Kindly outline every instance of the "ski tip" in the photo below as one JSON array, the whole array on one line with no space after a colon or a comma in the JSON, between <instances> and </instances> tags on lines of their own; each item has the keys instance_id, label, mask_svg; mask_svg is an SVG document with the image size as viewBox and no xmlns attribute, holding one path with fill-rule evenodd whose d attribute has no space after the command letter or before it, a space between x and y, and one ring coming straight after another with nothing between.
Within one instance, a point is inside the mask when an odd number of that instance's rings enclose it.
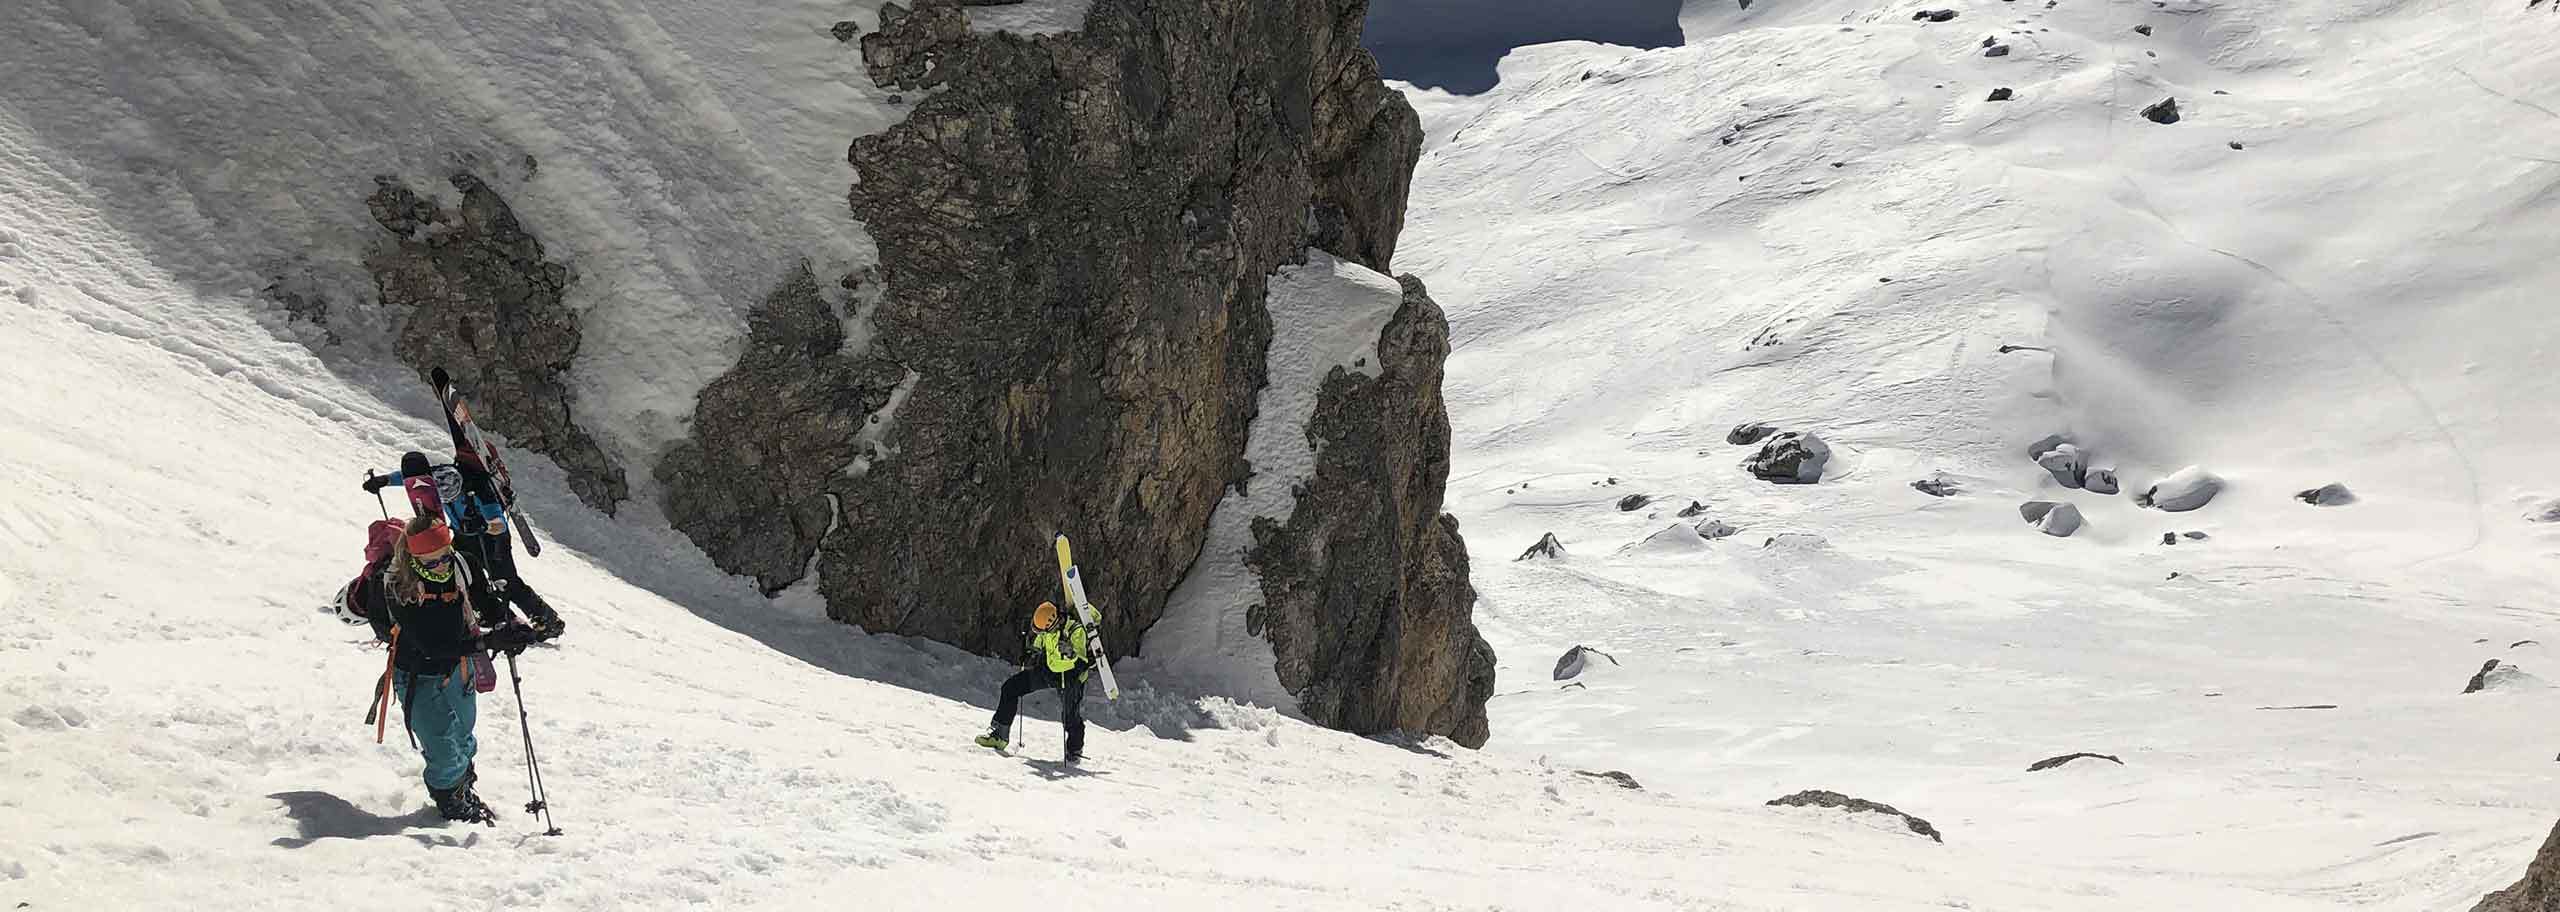
<instances>
[{"instance_id":1,"label":"ski tip","mask_svg":"<svg viewBox=\"0 0 2560 912\"><path fill-rule=\"evenodd\" d=\"M441 365L431 368L430 377L431 383L438 387L450 386L451 378L447 371Z\"/></svg>"}]
</instances>

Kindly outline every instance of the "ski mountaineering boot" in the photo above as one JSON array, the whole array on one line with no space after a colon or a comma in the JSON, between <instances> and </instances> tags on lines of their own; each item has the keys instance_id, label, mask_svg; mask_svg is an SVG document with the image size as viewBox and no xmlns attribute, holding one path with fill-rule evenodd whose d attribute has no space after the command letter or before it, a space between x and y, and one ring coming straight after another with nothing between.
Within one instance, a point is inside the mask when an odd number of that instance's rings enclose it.
<instances>
[{"instance_id":1,"label":"ski mountaineering boot","mask_svg":"<svg viewBox=\"0 0 2560 912\"><path fill-rule=\"evenodd\" d=\"M987 733L977 737L974 742L978 746L999 751L1005 750L1009 745L1006 733L1000 730L990 729Z\"/></svg>"},{"instance_id":2,"label":"ski mountaineering boot","mask_svg":"<svg viewBox=\"0 0 2560 912\"><path fill-rule=\"evenodd\" d=\"M445 820L472 823L482 823L494 825L495 815L470 788L470 780L468 778L449 789L429 788L430 794L439 813Z\"/></svg>"}]
</instances>

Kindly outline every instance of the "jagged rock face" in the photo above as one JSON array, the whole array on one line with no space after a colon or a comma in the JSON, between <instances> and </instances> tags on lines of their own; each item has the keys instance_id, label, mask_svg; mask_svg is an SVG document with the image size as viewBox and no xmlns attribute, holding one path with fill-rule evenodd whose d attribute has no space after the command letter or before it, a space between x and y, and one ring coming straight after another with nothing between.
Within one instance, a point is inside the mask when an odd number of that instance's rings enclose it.
<instances>
[{"instance_id":1,"label":"jagged rock face","mask_svg":"<svg viewBox=\"0 0 2560 912\"><path fill-rule=\"evenodd\" d=\"M2489 894L2473 907L2472 912L2560 912L2560 825L2555 825L2551 835L2544 843L2522 879L2508 889Z\"/></svg>"},{"instance_id":2,"label":"jagged rock face","mask_svg":"<svg viewBox=\"0 0 2560 912\"><path fill-rule=\"evenodd\" d=\"M828 500L832 475L856 458L864 424L887 403L905 372L883 358L846 354L841 324L805 265L750 314L748 339L738 365L699 393L692 436L665 454L654 471L666 493L666 512L672 524L712 554L721 556L724 569L754 577L769 595L800 580L835 514Z\"/></svg>"},{"instance_id":3,"label":"jagged rock face","mask_svg":"<svg viewBox=\"0 0 2560 912\"><path fill-rule=\"evenodd\" d=\"M1265 602L1259 614L1277 660L1280 679L1312 719L1354 731L1396 730L1441 733L1466 746L1481 746L1489 735L1484 706L1493 691L1494 655L1473 624L1468 562L1455 519L1440 512L1449 464L1450 431L1441 395L1442 371L1449 347L1447 319L1416 278L1404 276L1404 301L1380 337L1376 377L1336 368L1326 379L1307 431L1318 452L1317 467L1286 523L1258 519L1247 561L1259 574Z\"/></svg>"},{"instance_id":4,"label":"jagged rock face","mask_svg":"<svg viewBox=\"0 0 2560 912\"><path fill-rule=\"evenodd\" d=\"M852 357L821 305L798 293L780 295L758 312L744 360L702 394L693 437L658 466L677 524L729 571L754 574L769 591L799 579L812 553L832 615L870 630L924 636L994 655L1013 652L1030 605L1059 591L1049 537L1070 534L1113 643L1127 651L1154 622L1205 542L1209 515L1229 486L1251 483L1243 455L1273 332L1264 302L1268 274L1313 246L1383 272L1389 266L1420 141L1419 121L1358 46L1366 0L1096 0L1081 32L1035 37L971 32L956 0L926 0L910 9L890 5L859 46L874 81L923 96L906 123L853 142L850 205L881 250L870 344ZM1440 508L1449 434L1438 390L1446 321L1417 287L1384 335L1374 376L1339 373L1326 383L1311 431L1321 462L1287 522L1265 521L1253 555L1268 600L1256 620L1273 643L1281 678L1315 720L1361 732L1397 728L1483 742L1493 660L1472 626L1463 544ZM904 380L882 455L861 452L860 431Z\"/></svg>"},{"instance_id":5,"label":"jagged rock face","mask_svg":"<svg viewBox=\"0 0 2560 912\"><path fill-rule=\"evenodd\" d=\"M396 345L397 356L423 378L432 367L443 365L474 400L480 425L506 436L511 445L549 456L567 472L572 492L589 505L610 514L628 493L624 472L574 420L564 379L581 340L577 318L562 301L571 277L566 267L549 261L540 242L522 228L499 193L466 172L450 179L463 198L457 208L445 209L393 178L377 178L377 190L366 200L373 219L391 234L365 259L384 305L405 317Z\"/></svg>"}]
</instances>

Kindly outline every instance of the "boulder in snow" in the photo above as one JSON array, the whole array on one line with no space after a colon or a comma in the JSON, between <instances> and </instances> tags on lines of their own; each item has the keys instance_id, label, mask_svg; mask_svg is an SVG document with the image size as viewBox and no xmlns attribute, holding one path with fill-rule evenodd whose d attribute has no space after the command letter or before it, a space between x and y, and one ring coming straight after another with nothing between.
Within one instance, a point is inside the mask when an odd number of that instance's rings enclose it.
<instances>
[{"instance_id":1,"label":"boulder in snow","mask_svg":"<svg viewBox=\"0 0 2560 912\"><path fill-rule=\"evenodd\" d=\"M1712 541L1730 537L1738 533L1737 528L1721 521L1709 520L1695 525L1694 530L1699 538Z\"/></svg>"},{"instance_id":2,"label":"boulder in snow","mask_svg":"<svg viewBox=\"0 0 2560 912\"><path fill-rule=\"evenodd\" d=\"M2532 505L2524 514L2527 521L2541 523L2560 523L2560 498L2554 498Z\"/></svg>"},{"instance_id":3,"label":"boulder in snow","mask_svg":"<svg viewBox=\"0 0 2560 912\"><path fill-rule=\"evenodd\" d=\"M1606 660L1613 666L1620 664L1611 656L1598 650L1582 645L1576 645L1562 654L1554 666L1552 679L1558 681L1568 680L1580 675L1588 668L1593 657Z\"/></svg>"},{"instance_id":4,"label":"boulder in snow","mask_svg":"<svg viewBox=\"0 0 2560 912\"><path fill-rule=\"evenodd\" d=\"M1994 102L2008 101L2014 99L2014 91L2008 87L1998 87L1990 92L1987 101Z\"/></svg>"},{"instance_id":5,"label":"boulder in snow","mask_svg":"<svg viewBox=\"0 0 2560 912\"><path fill-rule=\"evenodd\" d=\"M2083 518L2077 507L2071 504L2046 501L2032 501L2019 506L2021 518L2045 534L2057 537L2068 537L2079 531L2083 524Z\"/></svg>"},{"instance_id":6,"label":"boulder in snow","mask_svg":"<svg viewBox=\"0 0 2560 912\"><path fill-rule=\"evenodd\" d=\"M862 31L857 23L849 20L837 21L830 29L830 33L840 42L852 42Z\"/></svg>"},{"instance_id":7,"label":"boulder in snow","mask_svg":"<svg viewBox=\"0 0 2560 912\"><path fill-rule=\"evenodd\" d=\"M1541 539L1515 558L1515 562L1536 559L1559 559L1565 556L1565 550L1556 537L1550 532L1543 535Z\"/></svg>"},{"instance_id":8,"label":"boulder in snow","mask_svg":"<svg viewBox=\"0 0 2560 912\"><path fill-rule=\"evenodd\" d=\"M1761 422L1754 421L1740 424L1731 429L1726 438L1729 444L1738 445L1750 445L1759 443L1777 432L1776 428Z\"/></svg>"},{"instance_id":9,"label":"boulder in snow","mask_svg":"<svg viewBox=\"0 0 2560 912\"><path fill-rule=\"evenodd\" d=\"M1693 500L1688 506L1681 509L1676 515L1680 518L1690 518L1703 514L1708 508L1699 501Z\"/></svg>"},{"instance_id":10,"label":"boulder in snow","mask_svg":"<svg viewBox=\"0 0 2560 912\"><path fill-rule=\"evenodd\" d=\"M1812 432L1784 432L1767 439L1756 453L1741 465L1757 478L1781 484L1811 484L1819 481L1831 455L1829 446Z\"/></svg>"},{"instance_id":11,"label":"boulder in snow","mask_svg":"<svg viewBox=\"0 0 2560 912\"><path fill-rule=\"evenodd\" d=\"M1934 10L1922 10L1915 12L1912 16L1912 20L1938 23L1949 22L1958 16L1958 12L1952 9L1936 9Z\"/></svg>"},{"instance_id":12,"label":"boulder in snow","mask_svg":"<svg viewBox=\"0 0 2560 912\"><path fill-rule=\"evenodd\" d=\"M2118 494L2122 488L2116 471L2108 468L2093 468L2086 471L2083 481L2083 488L2091 493L2109 495Z\"/></svg>"},{"instance_id":13,"label":"boulder in snow","mask_svg":"<svg viewBox=\"0 0 2560 912\"><path fill-rule=\"evenodd\" d=\"M2138 505L2170 512L2185 512L2198 509L2210 503L2223 487L2223 480L2198 466L2187 466L2156 482L2137 497Z\"/></svg>"},{"instance_id":14,"label":"boulder in snow","mask_svg":"<svg viewBox=\"0 0 2560 912\"><path fill-rule=\"evenodd\" d=\"M2039 761L2027 768L2029 772L2044 771L2057 768L2078 759L2100 759L2124 765L2118 756L2085 752L2076 752Z\"/></svg>"},{"instance_id":15,"label":"boulder in snow","mask_svg":"<svg viewBox=\"0 0 2560 912\"><path fill-rule=\"evenodd\" d=\"M2354 503L2357 499L2346 485L2334 482L2317 488L2297 492L2296 499L2315 506L2342 506Z\"/></svg>"},{"instance_id":16,"label":"boulder in snow","mask_svg":"<svg viewBox=\"0 0 2560 912\"><path fill-rule=\"evenodd\" d=\"M1891 806L1824 790L1808 790L1766 802L1767 806L1792 807L1814 807L1837 808L1852 812L1880 813L1900 818L1911 832L1926 836L1939 843L1944 843L1940 832L1926 820L1905 813Z\"/></svg>"},{"instance_id":17,"label":"boulder in snow","mask_svg":"<svg viewBox=\"0 0 2560 912\"><path fill-rule=\"evenodd\" d=\"M2061 443L2035 457L2037 464L2048 472L2063 487L2073 489L2083 488L2086 480L2087 466L2084 452L2075 444Z\"/></svg>"},{"instance_id":18,"label":"boulder in snow","mask_svg":"<svg viewBox=\"0 0 2560 912\"><path fill-rule=\"evenodd\" d=\"M2132 31L2147 37L2153 35L2153 27L2148 24L2135 26Z\"/></svg>"},{"instance_id":19,"label":"boulder in snow","mask_svg":"<svg viewBox=\"0 0 2560 912\"><path fill-rule=\"evenodd\" d=\"M1996 58L2008 56L2011 52L2010 46L2003 44L1992 44L1984 49L1983 56L1990 58Z\"/></svg>"},{"instance_id":20,"label":"boulder in snow","mask_svg":"<svg viewBox=\"0 0 2560 912\"><path fill-rule=\"evenodd\" d=\"M2508 689L2531 684L2536 680L2516 665L2496 659L2490 659L2485 662L2481 669L2470 678L2463 692L2467 694L2490 690Z\"/></svg>"},{"instance_id":21,"label":"boulder in snow","mask_svg":"<svg viewBox=\"0 0 2560 912\"><path fill-rule=\"evenodd\" d=\"M1652 502L1652 498L1643 494L1630 494L1620 499L1617 503L1617 509L1622 512L1630 512L1640 509Z\"/></svg>"},{"instance_id":22,"label":"boulder in snow","mask_svg":"<svg viewBox=\"0 0 2560 912\"><path fill-rule=\"evenodd\" d=\"M1934 497L1952 497L1961 493L1964 487L1956 480L1941 473L1911 483L1911 488Z\"/></svg>"},{"instance_id":23,"label":"boulder in snow","mask_svg":"<svg viewBox=\"0 0 2560 912\"><path fill-rule=\"evenodd\" d=\"M2143 108L2141 113L2144 118L2156 123L2165 125L2179 123L2181 115L2174 97L2170 97Z\"/></svg>"}]
</instances>

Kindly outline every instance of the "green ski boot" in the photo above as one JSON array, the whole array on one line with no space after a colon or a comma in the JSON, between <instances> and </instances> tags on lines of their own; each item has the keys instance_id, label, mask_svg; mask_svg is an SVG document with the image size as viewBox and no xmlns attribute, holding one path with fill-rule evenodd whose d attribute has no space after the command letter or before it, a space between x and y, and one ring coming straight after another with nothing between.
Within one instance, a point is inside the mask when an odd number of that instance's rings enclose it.
<instances>
[{"instance_id":1,"label":"green ski boot","mask_svg":"<svg viewBox=\"0 0 2560 912\"><path fill-rule=\"evenodd\" d=\"M999 751L1005 750L1009 744L1008 740L993 731L976 737L975 742L978 746Z\"/></svg>"}]
</instances>

